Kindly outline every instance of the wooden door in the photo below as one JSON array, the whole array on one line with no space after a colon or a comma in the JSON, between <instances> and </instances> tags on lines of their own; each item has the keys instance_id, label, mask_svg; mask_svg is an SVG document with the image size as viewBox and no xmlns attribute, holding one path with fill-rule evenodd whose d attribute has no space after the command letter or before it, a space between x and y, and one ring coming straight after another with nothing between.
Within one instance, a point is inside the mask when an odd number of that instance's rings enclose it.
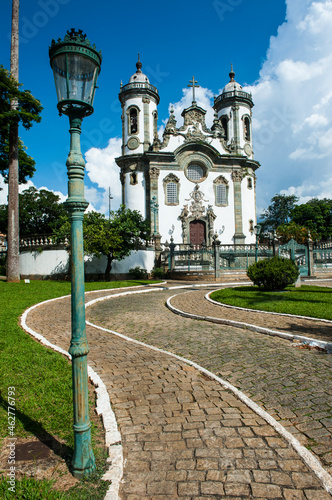
<instances>
[{"instance_id":1,"label":"wooden door","mask_svg":"<svg viewBox=\"0 0 332 500\"><path fill-rule=\"evenodd\" d=\"M190 243L194 245L201 245L206 242L206 227L204 222L199 220L195 220L195 221L190 222Z\"/></svg>"}]
</instances>

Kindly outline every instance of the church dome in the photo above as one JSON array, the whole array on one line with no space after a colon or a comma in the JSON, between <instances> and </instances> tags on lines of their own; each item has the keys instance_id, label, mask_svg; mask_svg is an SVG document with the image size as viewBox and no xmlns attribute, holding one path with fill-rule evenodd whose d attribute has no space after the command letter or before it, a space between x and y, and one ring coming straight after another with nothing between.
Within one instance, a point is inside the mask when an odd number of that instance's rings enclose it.
<instances>
[{"instance_id":1,"label":"church dome","mask_svg":"<svg viewBox=\"0 0 332 500\"><path fill-rule=\"evenodd\" d=\"M233 71L233 67L231 64L231 72L229 73L230 79L229 83L225 86L222 92L223 93L242 90L242 86L238 83L237 83L234 78L235 76L235 72Z\"/></svg>"},{"instance_id":2,"label":"church dome","mask_svg":"<svg viewBox=\"0 0 332 500\"><path fill-rule=\"evenodd\" d=\"M138 61L136 64L137 71L131 77L129 81L129 83L150 83L148 77L141 71L142 65L141 61L140 63L139 53L138 55Z\"/></svg>"}]
</instances>

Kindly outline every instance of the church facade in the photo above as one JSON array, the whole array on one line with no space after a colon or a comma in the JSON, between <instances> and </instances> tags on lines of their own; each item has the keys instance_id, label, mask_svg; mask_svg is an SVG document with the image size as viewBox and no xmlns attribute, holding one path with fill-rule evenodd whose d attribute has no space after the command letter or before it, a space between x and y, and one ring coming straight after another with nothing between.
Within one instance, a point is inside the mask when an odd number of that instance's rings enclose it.
<instances>
[{"instance_id":1,"label":"church facade","mask_svg":"<svg viewBox=\"0 0 332 500\"><path fill-rule=\"evenodd\" d=\"M151 85L147 77L142 71L142 64L138 59L137 70L126 85L121 86L119 97L122 107L122 153L116 160L119 167L122 190L122 202L127 208L139 210L145 218L151 221L151 231L157 246L173 237L175 243L211 246L216 234L222 244L251 244L255 242L254 227L256 223L256 171L260 164L254 160L252 140L252 97L234 80L235 74L231 69L230 79L219 96L213 101L214 119L211 128L207 127L205 120L206 110L197 105L194 92L198 86L193 76L188 86L192 88L193 97L191 106L182 111L183 122L178 125L172 108L162 138L157 135L159 94L157 88Z\"/></svg>"}]
</instances>

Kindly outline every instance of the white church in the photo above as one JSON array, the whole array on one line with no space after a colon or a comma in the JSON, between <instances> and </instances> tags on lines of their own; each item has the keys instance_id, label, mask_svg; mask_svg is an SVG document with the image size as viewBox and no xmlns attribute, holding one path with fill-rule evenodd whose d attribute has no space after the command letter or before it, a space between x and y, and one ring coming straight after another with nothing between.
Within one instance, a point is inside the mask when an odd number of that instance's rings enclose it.
<instances>
[{"instance_id":1,"label":"white church","mask_svg":"<svg viewBox=\"0 0 332 500\"><path fill-rule=\"evenodd\" d=\"M252 96L243 90L240 84L235 81L233 68L229 74L230 80L213 103L214 116L213 125L209 129L205 122L206 111L196 104L195 90L198 86L194 76L188 86L192 88L192 105L182 111L183 122L178 125L172 108L162 138L158 137L158 105L160 100L157 88L150 84L148 77L142 71L142 64L138 58L137 70L131 77L128 84L121 86L119 97L122 107L122 154L116 160L119 167L122 190L122 202L127 208L139 210L144 217L151 221L151 231L157 246L173 237L175 243L190 243L194 245L211 245L216 234L223 244L251 244L255 242L254 227L256 223L256 171L260 165L254 159L252 141Z\"/></svg>"}]
</instances>

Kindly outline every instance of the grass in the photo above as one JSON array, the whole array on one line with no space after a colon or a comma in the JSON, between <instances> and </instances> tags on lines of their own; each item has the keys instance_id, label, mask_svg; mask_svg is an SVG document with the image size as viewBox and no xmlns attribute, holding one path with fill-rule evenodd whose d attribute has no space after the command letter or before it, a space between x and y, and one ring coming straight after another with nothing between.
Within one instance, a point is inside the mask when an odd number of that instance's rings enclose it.
<instances>
[{"instance_id":1,"label":"grass","mask_svg":"<svg viewBox=\"0 0 332 500\"><path fill-rule=\"evenodd\" d=\"M36 436L40 438L51 437L59 440L72 450L73 446L72 386L70 362L61 355L45 347L34 340L19 327L19 317L29 307L44 300L70 294L70 283L53 281L32 281L28 284L23 282L11 284L0 280L0 441L8 436L8 387L15 387L15 437L23 437ZM39 496L32 492L53 487L51 482L44 481L36 487L33 480L29 481L24 479L20 483L23 494L14 498L27 498L35 499L54 498L49 494L43 493ZM86 291L117 288L143 284L148 281L125 281L123 282L104 282L86 283ZM92 497L91 492L84 496L83 491L76 497L74 491L70 498L103 498L104 494L98 495L94 484ZM0 494L2 491L4 479L0 483ZM101 461L105 461L105 457L99 457ZM94 440L94 429L92 429L92 437ZM86 481L81 485L90 485ZM60 499L68 497L56 496ZM90 400L90 406L95 403ZM102 490L106 485L102 484Z\"/></svg>"},{"instance_id":2,"label":"grass","mask_svg":"<svg viewBox=\"0 0 332 500\"><path fill-rule=\"evenodd\" d=\"M304 316L332 320L332 289L327 287L310 286L302 285L300 288L288 287L283 291L263 291L253 286L230 288L216 291L211 294L212 299L221 303L250 309Z\"/></svg>"}]
</instances>

